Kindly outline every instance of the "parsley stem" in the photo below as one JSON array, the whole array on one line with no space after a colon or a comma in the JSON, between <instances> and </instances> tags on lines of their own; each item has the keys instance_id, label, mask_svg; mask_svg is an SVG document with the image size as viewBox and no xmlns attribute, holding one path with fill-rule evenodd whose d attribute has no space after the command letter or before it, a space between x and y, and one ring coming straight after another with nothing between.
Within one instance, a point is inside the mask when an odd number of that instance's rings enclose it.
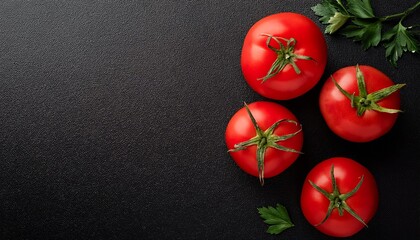
<instances>
[{"instance_id":1,"label":"parsley stem","mask_svg":"<svg viewBox=\"0 0 420 240\"><path fill-rule=\"evenodd\" d=\"M420 7L420 1L413 6L409 8L405 11L401 13L394 14L383 17L380 18L380 21L386 21L397 18L404 18L410 14L414 11L419 7Z\"/></svg>"},{"instance_id":2,"label":"parsley stem","mask_svg":"<svg viewBox=\"0 0 420 240\"><path fill-rule=\"evenodd\" d=\"M351 17L351 13L350 15L346 8L342 3L341 0L337 0L337 2L341 7L343 11L344 9L345 14L346 12L345 16Z\"/></svg>"}]
</instances>

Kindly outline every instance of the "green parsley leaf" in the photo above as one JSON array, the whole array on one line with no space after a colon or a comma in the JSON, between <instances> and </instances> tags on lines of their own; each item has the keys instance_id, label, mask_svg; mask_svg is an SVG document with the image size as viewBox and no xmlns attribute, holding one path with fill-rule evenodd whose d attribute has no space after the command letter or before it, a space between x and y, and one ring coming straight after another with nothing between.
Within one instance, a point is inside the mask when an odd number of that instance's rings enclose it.
<instances>
[{"instance_id":1,"label":"green parsley leaf","mask_svg":"<svg viewBox=\"0 0 420 240\"><path fill-rule=\"evenodd\" d=\"M286 208L282 205L281 204L277 204L275 208L270 206L269 207L265 207L257 208L261 218L264 219L264 222L270 225L271 225L267 230L268 233L273 234L279 234L285 230L294 226L294 225L291 221Z\"/></svg>"},{"instance_id":2,"label":"green parsley leaf","mask_svg":"<svg viewBox=\"0 0 420 240\"><path fill-rule=\"evenodd\" d=\"M347 0L347 2L348 12L349 12L358 18L367 19L371 18L375 18L372 7L370 1L371 0Z\"/></svg>"},{"instance_id":3,"label":"green parsley leaf","mask_svg":"<svg viewBox=\"0 0 420 240\"><path fill-rule=\"evenodd\" d=\"M311 8L319 18L320 22L326 26L325 33L330 34L337 32L348 38L361 43L363 51L381 44L385 49L385 53L386 57L391 64L396 66L398 60L404 52L419 53L420 44L412 27L406 27L402 25L402 21L408 16L412 14L420 8L420 0L411 7L402 12L381 17L377 17L373 10L370 0L321 0L321 2ZM387 25L385 23L393 20L400 19L398 24L386 32ZM385 33L383 34L383 28Z\"/></svg>"},{"instance_id":4,"label":"green parsley leaf","mask_svg":"<svg viewBox=\"0 0 420 240\"><path fill-rule=\"evenodd\" d=\"M321 23L328 25L325 31L325 33L327 33L331 34L335 32L344 25L347 21L349 17L346 12L345 10L337 1L333 0L324 0L319 4L318 4L311 8L317 16L320 16L320 19Z\"/></svg>"},{"instance_id":5,"label":"green parsley leaf","mask_svg":"<svg viewBox=\"0 0 420 240\"><path fill-rule=\"evenodd\" d=\"M339 12L336 12L333 17L330 18L328 22L329 24L326 28L325 32L330 34L335 32L341 28L347 21L349 18L349 17Z\"/></svg>"},{"instance_id":6,"label":"green parsley leaf","mask_svg":"<svg viewBox=\"0 0 420 240\"><path fill-rule=\"evenodd\" d=\"M403 26L401 22L400 22L388 31L384 33L382 40L386 49L386 57L391 64L397 66L398 59L402 56L403 52L409 51L410 52L415 53L419 51L419 45L420 47L419 41L415 38L415 34L412 33L409 28Z\"/></svg>"},{"instance_id":7,"label":"green parsley leaf","mask_svg":"<svg viewBox=\"0 0 420 240\"><path fill-rule=\"evenodd\" d=\"M342 29L341 33L348 38L352 38L355 41L360 41L362 45L363 50L366 50L372 46L376 46L380 43L381 39L381 35L382 25L379 20L374 20L354 19L351 24Z\"/></svg>"},{"instance_id":8,"label":"green parsley leaf","mask_svg":"<svg viewBox=\"0 0 420 240\"><path fill-rule=\"evenodd\" d=\"M317 16L320 16L320 21L324 24L328 24L329 19L334 16L335 13L339 11L337 9L334 5L332 0L323 0L322 2L316 5L311 8Z\"/></svg>"}]
</instances>

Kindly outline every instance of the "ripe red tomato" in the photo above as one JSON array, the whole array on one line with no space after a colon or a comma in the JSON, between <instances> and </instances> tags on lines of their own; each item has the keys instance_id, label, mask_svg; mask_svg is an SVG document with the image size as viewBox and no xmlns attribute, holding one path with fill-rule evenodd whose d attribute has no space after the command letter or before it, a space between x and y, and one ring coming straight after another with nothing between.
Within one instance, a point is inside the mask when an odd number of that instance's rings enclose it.
<instances>
[{"instance_id":1,"label":"ripe red tomato","mask_svg":"<svg viewBox=\"0 0 420 240\"><path fill-rule=\"evenodd\" d=\"M249 174L260 178L261 184L263 184L264 177L269 178L277 175L282 172L287 168L297 159L303 144L303 135L301 130L301 126L295 116L286 108L276 103L261 101L247 105L234 114L227 126L225 137L226 142L230 155L240 168Z\"/></svg>"},{"instance_id":2,"label":"ripe red tomato","mask_svg":"<svg viewBox=\"0 0 420 240\"><path fill-rule=\"evenodd\" d=\"M310 171L305 180L301 196L301 208L304 215L310 224L325 234L336 237L347 237L353 235L361 230L372 218L376 212L378 205L378 189L374 178L367 168L349 158L335 157L326 160L318 164ZM334 192L334 182L336 187ZM329 210L332 210L328 216Z\"/></svg>"},{"instance_id":3,"label":"ripe red tomato","mask_svg":"<svg viewBox=\"0 0 420 240\"><path fill-rule=\"evenodd\" d=\"M270 15L260 20L251 27L244 40L241 57L241 65L243 74L245 79L252 89L261 95L271 99L282 100L291 99L299 96L305 93L315 86L320 79L324 71L327 60L327 47L323 34L315 23L310 19L302 15L295 13L286 12Z\"/></svg>"},{"instance_id":4,"label":"ripe red tomato","mask_svg":"<svg viewBox=\"0 0 420 240\"><path fill-rule=\"evenodd\" d=\"M395 123L398 115L400 104L400 96L398 90L406 84L398 84L394 85L393 81L383 73L376 69L370 66L350 66L341 69L334 73L325 83L320 94L319 103L321 112L327 124L332 131L339 136L347 140L355 142L367 142L379 138L389 131ZM364 86L365 90L359 89Z\"/></svg>"}]
</instances>

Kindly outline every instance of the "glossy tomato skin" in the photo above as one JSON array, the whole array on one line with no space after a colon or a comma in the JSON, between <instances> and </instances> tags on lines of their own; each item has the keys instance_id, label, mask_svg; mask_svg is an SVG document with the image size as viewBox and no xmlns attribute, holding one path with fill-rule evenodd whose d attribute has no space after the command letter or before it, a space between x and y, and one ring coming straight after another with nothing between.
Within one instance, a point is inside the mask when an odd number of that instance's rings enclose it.
<instances>
[{"instance_id":1,"label":"glossy tomato skin","mask_svg":"<svg viewBox=\"0 0 420 240\"><path fill-rule=\"evenodd\" d=\"M278 100L285 100L295 98L305 93L315 86L320 79L324 71L327 60L327 46L323 34L315 23L310 19L302 15L295 13L286 12L271 15L264 18L259 21L252 26L245 37L241 55L241 65L243 74L246 81L254 91L265 97ZM275 76L262 83L260 79L267 75L267 73L277 57L276 53L267 47L266 42L267 38L261 34L270 34L274 36L288 39L292 38L296 39L295 54L313 57L314 61L310 60L297 60L296 64L302 72L298 75L290 64L285 67L282 71ZM271 39L271 44L277 48L278 44Z\"/></svg>"},{"instance_id":2,"label":"glossy tomato skin","mask_svg":"<svg viewBox=\"0 0 420 240\"><path fill-rule=\"evenodd\" d=\"M357 115L356 108L353 108L349 99L344 96L334 84L330 76L327 80L321 90L319 102L321 112L329 128L337 135L346 140L354 142L368 142L376 139L387 133L394 125L399 113L392 114L379 112L372 110L368 110L360 117ZM359 67L364 76L367 92L369 93L394 85L393 81L383 73L375 68L361 65ZM342 88L351 94L360 95L357 84L356 71L356 66L349 66L336 71L332 76ZM400 95L398 91L378 102L379 106L395 109L400 109Z\"/></svg>"},{"instance_id":3,"label":"glossy tomato skin","mask_svg":"<svg viewBox=\"0 0 420 240\"><path fill-rule=\"evenodd\" d=\"M301 196L301 208L304 215L310 224L325 234L336 237L347 237L355 234L365 227L362 223L345 211L343 216L339 216L338 210L335 208L329 218L323 223L319 225L326 215L330 201L313 187L310 185L309 180L328 192L333 192L330 172L332 164L334 167L334 173L340 193L347 193L354 189L363 175L364 177L363 182L358 191L345 202L363 219L366 224L370 221L376 212L378 207L378 191L375 179L368 169L352 159L341 157L335 157L326 160L318 164L310 171L305 180Z\"/></svg>"},{"instance_id":4,"label":"glossy tomato skin","mask_svg":"<svg viewBox=\"0 0 420 240\"><path fill-rule=\"evenodd\" d=\"M283 119L298 121L296 117L289 110L283 106L272 102L261 101L249 104L248 107L262 130L266 130L277 121ZM245 108L242 108L233 115L226 128L225 138L228 149L233 149L235 144L248 140L256 135L255 129ZM298 157L299 153L286 152L270 148L265 152L264 165L264 174L265 178L273 177L281 173L293 163ZM242 170L251 175L258 177L258 172L256 156L256 146L254 145L240 151L234 152L230 152L231 157ZM295 136L279 143L283 146L300 151L303 143L303 133L301 131ZM283 135L293 133L301 128L290 122L284 122L279 125L274 132L277 135Z\"/></svg>"}]
</instances>

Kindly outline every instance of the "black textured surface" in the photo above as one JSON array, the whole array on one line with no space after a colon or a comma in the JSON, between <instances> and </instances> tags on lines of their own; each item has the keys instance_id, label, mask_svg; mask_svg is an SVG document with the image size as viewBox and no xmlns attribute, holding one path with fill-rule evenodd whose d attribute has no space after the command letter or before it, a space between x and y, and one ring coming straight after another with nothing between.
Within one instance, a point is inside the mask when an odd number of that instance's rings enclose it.
<instances>
[{"instance_id":1,"label":"black textured surface","mask_svg":"<svg viewBox=\"0 0 420 240\"><path fill-rule=\"evenodd\" d=\"M405 82L408 86L402 90L402 113L391 133L373 142L364 144L350 143L336 137L327 127L320 115L317 100L321 84L302 97L281 103L295 113L303 124L305 133L304 154L285 173L266 181L266 186L260 187L257 179L242 172L227 155L223 134L228 120L242 105L243 101L250 102L264 99L249 88L242 77L239 61L243 38L251 25L264 16L283 11L294 11L308 16L320 25L310 8L319 1L274 0L270 1L115 1L105 0L83 1L59 1L3 0L0 6L0 239L332 239L322 234L308 224L299 208L300 190L306 175L312 167L322 160L334 156L344 156L354 158L370 169L376 178L380 193L379 210L369 226L350 239L414 239L419 237L420 220L418 179L420 154L419 103L419 55L406 55L399 62L399 68L395 69L385 61L383 48L363 52L358 44L337 36L326 36L329 48L329 59L323 79L339 68L357 63L372 65L387 74L397 83ZM256 207L274 205L279 202L286 206L296 227L277 237L265 233L266 227L257 214ZM374 1L373 6L378 15L400 12L417 1ZM419 14L407 20L419 23Z\"/></svg>"}]
</instances>

